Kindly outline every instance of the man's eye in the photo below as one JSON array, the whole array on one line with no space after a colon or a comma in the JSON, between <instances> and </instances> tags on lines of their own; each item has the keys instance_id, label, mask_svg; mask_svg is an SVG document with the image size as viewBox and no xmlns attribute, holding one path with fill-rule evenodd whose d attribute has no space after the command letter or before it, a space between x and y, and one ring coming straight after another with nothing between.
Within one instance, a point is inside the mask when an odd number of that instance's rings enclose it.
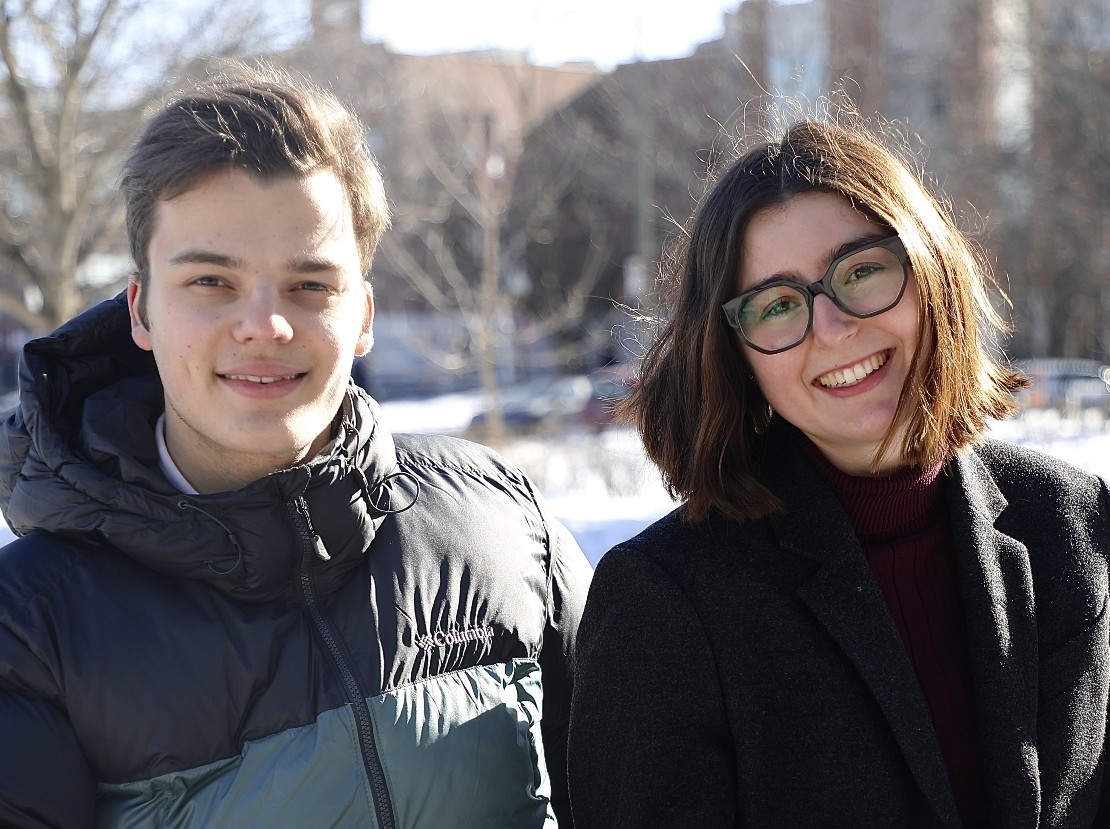
<instances>
[{"instance_id":1,"label":"man's eye","mask_svg":"<svg viewBox=\"0 0 1110 829\"><path fill-rule=\"evenodd\" d=\"M204 287L216 287L221 286L225 283L219 278L214 276L201 276L194 279L192 284Z\"/></svg>"},{"instance_id":2,"label":"man's eye","mask_svg":"<svg viewBox=\"0 0 1110 829\"><path fill-rule=\"evenodd\" d=\"M325 292L330 290L328 286L319 282L307 281L299 284L299 288L302 290L320 292Z\"/></svg>"}]
</instances>

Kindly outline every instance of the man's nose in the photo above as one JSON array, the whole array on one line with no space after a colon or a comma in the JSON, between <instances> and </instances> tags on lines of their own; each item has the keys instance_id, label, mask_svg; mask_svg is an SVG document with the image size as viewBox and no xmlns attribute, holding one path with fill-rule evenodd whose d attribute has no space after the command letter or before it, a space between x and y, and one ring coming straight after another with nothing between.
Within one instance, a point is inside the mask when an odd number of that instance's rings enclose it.
<instances>
[{"instance_id":1,"label":"man's nose","mask_svg":"<svg viewBox=\"0 0 1110 829\"><path fill-rule=\"evenodd\" d=\"M234 335L237 340L244 342L259 340L285 342L289 341L293 335L292 324L282 311L275 290L255 290L244 296L241 304L240 313L235 325Z\"/></svg>"}]
</instances>

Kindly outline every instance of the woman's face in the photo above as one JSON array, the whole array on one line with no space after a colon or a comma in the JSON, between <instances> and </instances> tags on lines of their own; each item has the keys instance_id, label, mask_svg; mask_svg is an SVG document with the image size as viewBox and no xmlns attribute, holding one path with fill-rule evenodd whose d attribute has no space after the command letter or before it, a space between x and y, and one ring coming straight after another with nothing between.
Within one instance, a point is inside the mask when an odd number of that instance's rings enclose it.
<instances>
[{"instance_id":1,"label":"woman's face","mask_svg":"<svg viewBox=\"0 0 1110 829\"><path fill-rule=\"evenodd\" d=\"M814 297L812 330L802 343L770 356L741 343L742 350L761 391L775 412L803 431L836 467L850 474L869 474L874 453L890 429L919 339L920 301L913 274L899 303L884 313L861 320L838 309L826 295ZM749 222L742 243L742 262L737 287L738 293L773 278L786 278L807 285L820 279L837 256L860 242L891 233L857 212L846 198L835 193L813 192L792 197L787 203L755 213ZM890 453L880 460L878 472L892 471L902 465L900 439L896 437Z\"/></svg>"}]
</instances>

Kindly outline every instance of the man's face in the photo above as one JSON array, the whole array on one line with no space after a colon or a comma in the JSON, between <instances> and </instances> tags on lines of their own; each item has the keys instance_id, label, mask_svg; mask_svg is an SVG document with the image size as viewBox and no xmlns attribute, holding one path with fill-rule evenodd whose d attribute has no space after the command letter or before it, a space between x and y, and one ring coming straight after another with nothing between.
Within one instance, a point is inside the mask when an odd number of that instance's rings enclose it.
<instances>
[{"instance_id":1,"label":"man's face","mask_svg":"<svg viewBox=\"0 0 1110 829\"><path fill-rule=\"evenodd\" d=\"M153 353L165 391L167 449L186 479L201 493L230 490L314 456L329 439L331 425L343 399L354 357L367 353L371 344L372 298L362 274L349 203L337 177L329 171L263 182L241 170L215 173L181 195L159 203L149 247L150 274L143 288L133 281L128 292L134 342Z\"/></svg>"}]
</instances>

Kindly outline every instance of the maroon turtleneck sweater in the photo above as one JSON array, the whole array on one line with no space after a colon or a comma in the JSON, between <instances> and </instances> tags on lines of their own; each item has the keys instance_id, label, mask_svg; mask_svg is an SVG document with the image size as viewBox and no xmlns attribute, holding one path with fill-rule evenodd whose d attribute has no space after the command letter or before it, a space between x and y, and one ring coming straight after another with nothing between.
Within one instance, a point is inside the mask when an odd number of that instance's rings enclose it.
<instances>
[{"instance_id":1,"label":"maroon turtleneck sweater","mask_svg":"<svg viewBox=\"0 0 1110 829\"><path fill-rule=\"evenodd\" d=\"M949 523L943 502L940 464L927 470L910 469L885 477L860 477L845 474L832 465L810 441L803 440L808 454L840 499L863 548L926 698L963 825L970 828L986 823L986 808L974 721L970 662Z\"/></svg>"}]
</instances>

